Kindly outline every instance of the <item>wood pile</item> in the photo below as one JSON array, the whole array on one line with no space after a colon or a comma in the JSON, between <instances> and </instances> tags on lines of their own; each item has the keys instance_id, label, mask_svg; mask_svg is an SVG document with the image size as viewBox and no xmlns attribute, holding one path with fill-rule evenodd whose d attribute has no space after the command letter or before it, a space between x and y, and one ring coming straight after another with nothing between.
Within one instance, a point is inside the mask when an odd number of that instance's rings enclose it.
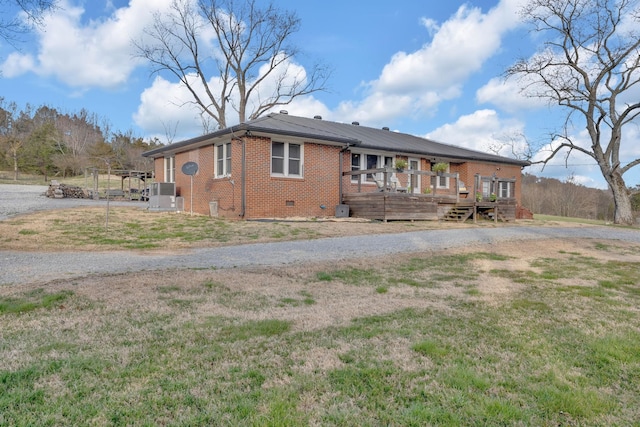
<instances>
[{"instance_id":1,"label":"wood pile","mask_svg":"<svg viewBox=\"0 0 640 427\"><path fill-rule=\"evenodd\" d=\"M52 180L46 193L46 196L50 198L78 198L82 199L88 197L84 190L80 187L61 184L54 180Z\"/></svg>"}]
</instances>

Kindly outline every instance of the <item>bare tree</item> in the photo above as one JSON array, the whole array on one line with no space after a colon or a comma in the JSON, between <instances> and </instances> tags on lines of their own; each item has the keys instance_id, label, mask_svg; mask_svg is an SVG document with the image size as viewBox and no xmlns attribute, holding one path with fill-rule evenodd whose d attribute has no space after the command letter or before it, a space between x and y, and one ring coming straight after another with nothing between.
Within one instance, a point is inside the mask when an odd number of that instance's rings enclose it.
<instances>
[{"instance_id":1,"label":"bare tree","mask_svg":"<svg viewBox=\"0 0 640 427\"><path fill-rule=\"evenodd\" d=\"M262 8L256 0L174 0L168 13L155 15L153 24L145 30L145 38L134 42L138 56L147 60L151 65L153 73L169 72L178 78L191 94L193 102L202 113L213 118L220 127L226 127L228 106L237 112L239 122L257 118L274 107L289 104L293 99L325 89L329 73L325 67L315 65L307 72L292 63L293 58L301 52L290 43L291 36L300 28L300 21L295 13L281 10L271 4Z\"/></svg>"},{"instance_id":2,"label":"bare tree","mask_svg":"<svg viewBox=\"0 0 640 427\"><path fill-rule=\"evenodd\" d=\"M47 12L56 8L57 0L0 0L0 37L8 42L13 43L18 39L20 35L30 31L34 25L37 26L42 24L43 15Z\"/></svg>"},{"instance_id":3,"label":"bare tree","mask_svg":"<svg viewBox=\"0 0 640 427\"><path fill-rule=\"evenodd\" d=\"M91 113L82 108L79 113L60 115L57 118L55 123L57 128L60 132L62 139L61 144L63 148L62 153L67 159L67 163L71 168L74 174L82 171L88 164L88 154L94 145L102 143L105 138L99 124L99 118L95 113Z\"/></svg>"},{"instance_id":4,"label":"bare tree","mask_svg":"<svg viewBox=\"0 0 640 427\"><path fill-rule=\"evenodd\" d=\"M0 98L0 152L3 152L7 160L12 165L14 177L14 181L18 181L19 165L20 159L23 154L23 149L27 138L31 130L30 109L27 105L27 111L19 111L16 103L12 102L5 106L3 98Z\"/></svg>"},{"instance_id":5,"label":"bare tree","mask_svg":"<svg viewBox=\"0 0 640 427\"><path fill-rule=\"evenodd\" d=\"M586 154L596 161L613 194L615 205L614 223L630 225L634 221L630 196L623 175L632 168L640 164L640 159L631 160L625 165L621 164L620 154L624 127L638 118L640 103L630 92L635 89L640 79L640 10L637 0L531 0L521 11L523 18L530 23L535 31L546 34L545 48L529 59L522 59L506 71L507 76L525 77L523 91L528 96L543 98L569 109L563 131L556 135L560 142L542 163L546 163L562 151L568 156L575 151ZM570 129L574 119L583 121L590 138L590 146L586 147L571 138Z\"/></svg>"}]
</instances>

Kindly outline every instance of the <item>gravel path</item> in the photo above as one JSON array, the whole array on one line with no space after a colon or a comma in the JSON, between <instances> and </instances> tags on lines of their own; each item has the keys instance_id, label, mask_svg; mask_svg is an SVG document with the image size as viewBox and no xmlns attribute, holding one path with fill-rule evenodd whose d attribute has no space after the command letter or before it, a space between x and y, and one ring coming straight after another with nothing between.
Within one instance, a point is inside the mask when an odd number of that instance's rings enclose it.
<instances>
[{"instance_id":1,"label":"gravel path","mask_svg":"<svg viewBox=\"0 0 640 427\"><path fill-rule=\"evenodd\" d=\"M62 209L80 206L106 206L106 200L81 199L63 198L61 199L49 198L45 196L48 186L33 185L12 185L2 184L0 187L0 221L16 215L31 212L54 209ZM138 206L145 209L148 205L148 202L126 201L115 201L111 200L109 203L114 206Z\"/></svg>"},{"instance_id":2,"label":"gravel path","mask_svg":"<svg viewBox=\"0 0 640 427\"><path fill-rule=\"evenodd\" d=\"M32 283L39 283L61 278L72 279L89 275L185 268L225 268L255 266L275 266L298 263L321 261L337 261L356 258L398 257L415 252L440 250L450 248L491 244L509 241L521 241L554 238L584 238L615 239L640 243L640 230L590 226L580 227L558 227L522 226L518 227L474 228L442 230L432 230L404 233L341 237L289 242L264 243L212 248L203 248L173 253L139 253L128 251L104 252L68 252L40 253L9 251L0 251L0 285ZM0 185L0 220L16 214L37 210L104 204L105 201L63 199L49 199L42 195L47 187ZM145 202L110 202L123 204L146 206Z\"/></svg>"},{"instance_id":3,"label":"gravel path","mask_svg":"<svg viewBox=\"0 0 640 427\"><path fill-rule=\"evenodd\" d=\"M225 268L255 266L276 266L297 263L321 261L337 261L356 258L397 257L414 252L438 250L457 247L496 244L507 241L521 241L554 238L584 238L615 239L640 243L640 231L605 227L582 227L552 228L523 226L519 227L475 228L444 230L431 230L405 233L342 237L290 242L265 243L213 248L202 248L180 253L144 254L121 251L117 252L84 252L28 253L0 251L0 285L44 282L55 279L64 278L70 279L90 275L141 271L146 270L188 268Z\"/></svg>"}]
</instances>

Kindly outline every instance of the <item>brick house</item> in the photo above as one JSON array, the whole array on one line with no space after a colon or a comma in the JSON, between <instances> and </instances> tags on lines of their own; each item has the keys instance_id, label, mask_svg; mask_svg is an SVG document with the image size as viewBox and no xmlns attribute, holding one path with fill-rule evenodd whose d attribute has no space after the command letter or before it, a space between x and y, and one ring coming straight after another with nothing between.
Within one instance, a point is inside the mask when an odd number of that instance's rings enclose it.
<instances>
[{"instance_id":1,"label":"brick house","mask_svg":"<svg viewBox=\"0 0 640 427\"><path fill-rule=\"evenodd\" d=\"M291 217L318 217L335 215L337 206L345 202L346 195L354 193L376 193L401 189L404 195L451 195L452 190L458 198L458 188L463 182L474 198L476 191L487 197L490 192L519 204L521 196L521 169L530 163L518 160L440 143L407 134L361 126L356 122L349 124L326 121L317 115L314 119L292 116L282 111L205 135L154 149L142 155L154 159L156 182L175 183L176 194L184 199L184 210L209 215L214 207L218 216L236 219ZM429 171L435 163L445 163L447 171L444 176L435 176ZM390 170L401 159L407 163L407 172L381 173ZM189 162L198 164L197 173L190 175L183 173L182 167ZM386 179L382 186L394 182L393 190L380 187L383 175ZM490 185L484 185L480 177L484 177Z\"/></svg>"}]
</instances>

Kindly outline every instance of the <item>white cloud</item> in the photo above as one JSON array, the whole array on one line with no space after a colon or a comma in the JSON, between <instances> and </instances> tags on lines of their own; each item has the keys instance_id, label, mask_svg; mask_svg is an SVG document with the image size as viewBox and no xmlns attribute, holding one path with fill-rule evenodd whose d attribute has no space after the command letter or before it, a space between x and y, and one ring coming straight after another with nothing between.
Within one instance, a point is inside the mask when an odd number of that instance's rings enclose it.
<instances>
[{"instance_id":1,"label":"white cloud","mask_svg":"<svg viewBox=\"0 0 640 427\"><path fill-rule=\"evenodd\" d=\"M357 102L344 102L338 107L342 114L351 117L357 117L380 123L385 122L411 111L414 116L433 114L441 102L459 97L462 93L462 86L469 76L480 70L485 62L500 50L503 35L520 24L516 12L521 0L503 0L487 13L467 5L462 5L451 18L440 24L429 18L422 18L422 23L429 33L433 35L431 41L415 52L397 52L383 69L378 79L365 83L369 94L364 100Z\"/></svg>"},{"instance_id":2,"label":"white cloud","mask_svg":"<svg viewBox=\"0 0 640 427\"><path fill-rule=\"evenodd\" d=\"M151 20L153 11L167 7L171 0L131 0L128 6L118 9L105 20L84 22L82 18L85 11L82 7L72 5L67 0L63 0L58 8L44 19L42 29L38 31L39 51L35 60L32 55L11 54L1 67L5 75L13 77L29 71L44 76L53 76L70 87L83 88L97 87L112 88L125 84L133 70L140 65L140 61L133 59L131 40L142 34L142 30Z\"/></svg>"},{"instance_id":3,"label":"white cloud","mask_svg":"<svg viewBox=\"0 0 640 427\"><path fill-rule=\"evenodd\" d=\"M395 118L405 116L416 118L434 114L441 102L460 97L463 92L463 85L468 77L479 70L486 61L499 51L503 34L519 25L516 9L521 0L504 0L485 14L478 8L463 6L448 20L440 24L429 18L422 18L422 24L432 35L432 40L414 53L399 52L392 56L376 80L363 83L366 95L363 99L344 101L331 111L314 97L301 98L284 107L278 107L274 110L287 109L291 114L312 117L318 114L329 120L345 121L356 120L376 126L389 126ZM192 99L186 93L177 95L180 85L172 86L173 90L159 89L159 79L146 91L135 119L139 125L152 121L154 117L164 116L157 109L166 109L162 105L172 105L176 102L159 102L163 92L168 96L184 101ZM295 65L295 73L304 74L304 68ZM262 88L262 93L269 93L269 83ZM151 99L157 105L145 105Z\"/></svg>"},{"instance_id":4,"label":"white cloud","mask_svg":"<svg viewBox=\"0 0 640 427\"><path fill-rule=\"evenodd\" d=\"M425 135L426 138L480 151L488 151L505 156L513 157L512 152L523 152L525 145L523 136L524 124L518 121L503 121L495 111L485 109L460 117L456 122L444 125Z\"/></svg>"},{"instance_id":5,"label":"white cloud","mask_svg":"<svg viewBox=\"0 0 640 427\"><path fill-rule=\"evenodd\" d=\"M548 102L544 99L532 97L528 97L521 93L522 87L527 85L526 79L514 77L506 80L501 78L493 78L476 92L476 99L479 104L489 103L505 111L512 113L525 110L526 111L541 108L547 106Z\"/></svg>"},{"instance_id":6,"label":"white cloud","mask_svg":"<svg viewBox=\"0 0 640 427\"><path fill-rule=\"evenodd\" d=\"M433 36L440 28L439 24L434 20L430 18L423 17L422 19L421 17L421 24L428 30L429 34Z\"/></svg>"},{"instance_id":7,"label":"white cloud","mask_svg":"<svg viewBox=\"0 0 640 427\"><path fill-rule=\"evenodd\" d=\"M202 122L199 114L199 110L190 104L184 104L191 99L185 96L189 93L181 83L173 83L157 75L150 87L144 90L140 97L140 104L134 116L135 123L145 130L147 134L157 137L163 141L169 139L182 140L202 133Z\"/></svg>"},{"instance_id":8,"label":"white cloud","mask_svg":"<svg viewBox=\"0 0 640 427\"><path fill-rule=\"evenodd\" d=\"M26 54L19 54L14 52L10 54L2 65L0 69L3 77L10 78L18 76L30 70L34 69L36 63L35 59L32 55Z\"/></svg>"},{"instance_id":9,"label":"white cloud","mask_svg":"<svg viewBox=\"0 0 640 427\"><path fill-rule=\"evenodd\" d=\"M283 106L279 106L271 110L271 112L277 112L284 110L293 115L303 117L314 117L318 115L322 117L322 119L326 120L339 121L340 119L336 117L334 113L322 102L311 96L302 97L294 99L291 103Z\"/></svg>"},{"instance_id":10,"label":"white cloud","mask_svg":"<svg viewBox=\"0 0 640 427\"><path fill-rule=\"evenodd\" d=\"M189 137L203 133L203 124L199 108L195 106L193 97L184 84L171 82L158 75L153 82L151 86L144 90L140 98L140 104L133 118L137 125L156 136L161 135L167 125L173 128L177 126L178 131L176 135L177 139ZM261 82L248 101L248 110L247 115L251 114L253 106L257 105L257 101L271 97L278 85L285 87L294 83L294 78L303 81L306 77L306 71L302 66L286 60L271 74ZM289 105L283 106L277 106L271 111L287 110L296 115L307 116L322 115L329 116L327 107L311 97L297 99ZM238 116L232 105L237 105L237 93L230 97L230 104L227 104L227 111L226 121L228 125L238 124ZM206 102L207 94L199 79L194 75L189 77L189 82L200 98ZM209 88L213 94L220 93L222 83L218 75L208 80ZM265 65L259 71L258 80L269 70L269 66ZM286 75L283 79L282 74Z\"/></svg>"}]
</instances>

